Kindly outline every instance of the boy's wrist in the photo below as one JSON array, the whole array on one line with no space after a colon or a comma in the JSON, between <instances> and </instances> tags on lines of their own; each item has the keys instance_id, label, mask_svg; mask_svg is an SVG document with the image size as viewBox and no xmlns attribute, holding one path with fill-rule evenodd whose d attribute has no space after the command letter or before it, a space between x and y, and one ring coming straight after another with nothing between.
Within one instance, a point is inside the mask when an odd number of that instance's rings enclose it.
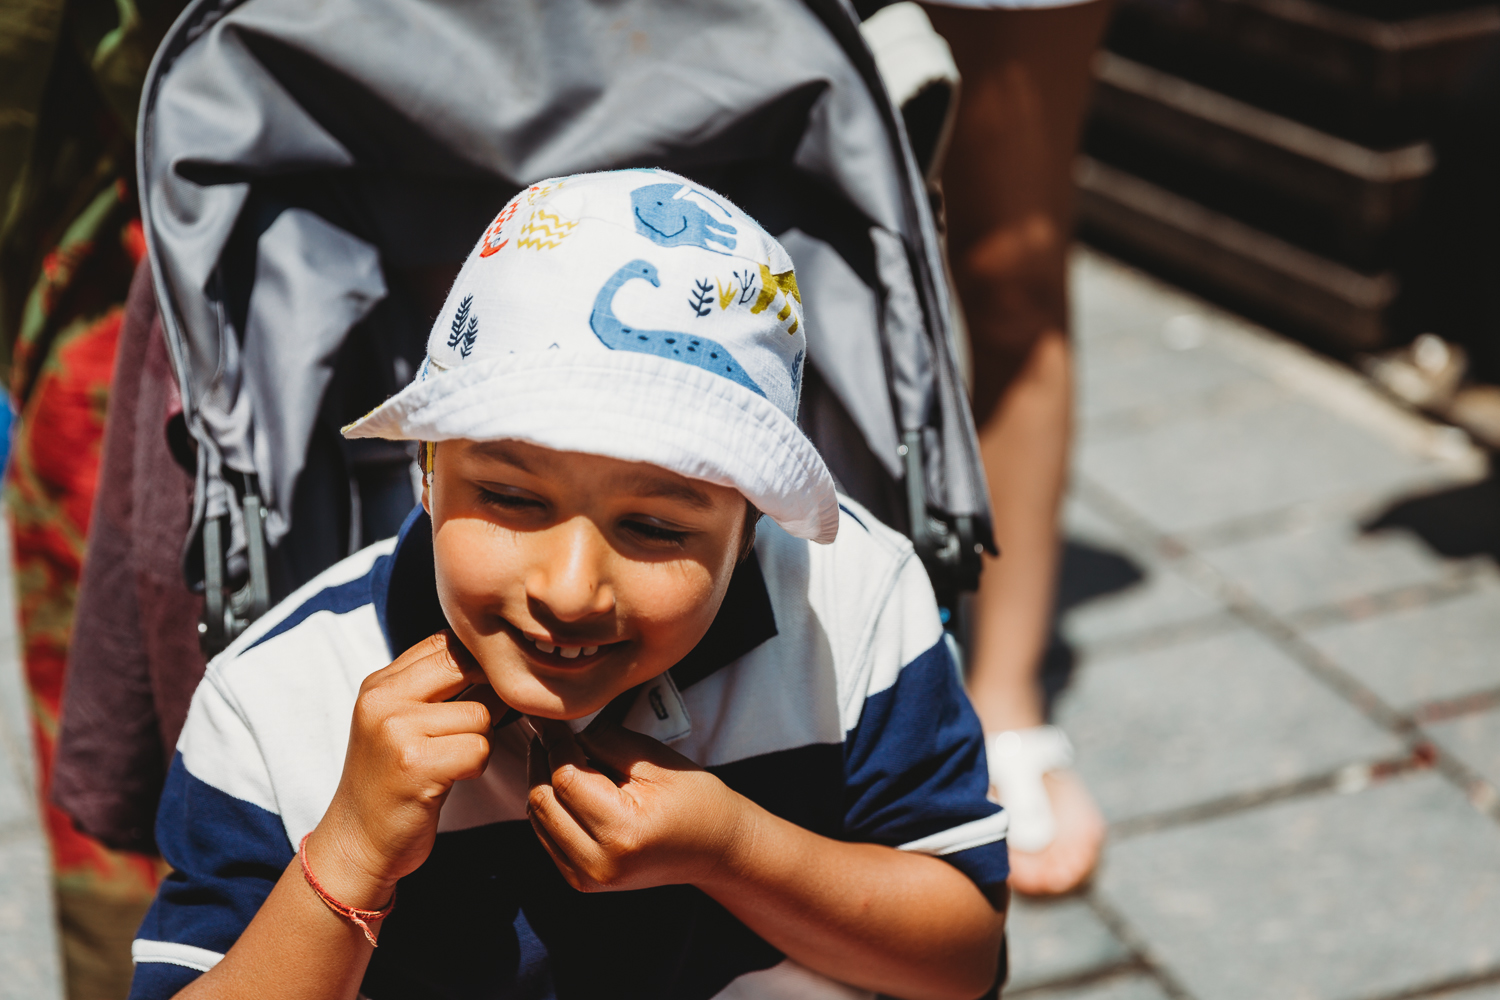
<instances>
[{"instance_id":1,"label":"boy's wrist","mask_svg":"<svg viewBox=\"0 0 1500 1000\"><path fill-rule=\"evenodd\" d=\"M698 884L698 888L708 892L729 888L744 878L746 873L754 869L756 856L760 845L764 839L766 822L771 816L759 804L727 788L731 805L724 823L722 839L715 853L715 861L705 877Z\"/></svg>"},{"instance_id":2,"label":"boy's wrist","mask_svg":"<svg viewBox=\"0 0 1500 1000\"><path fill-rule=\"evenodd\" d=\"M324 890L340 903L353 908L365 910L379 910L387 904L395 891L398 878L381 875L360 847L336 829L328 829L326 823L322 823L309 835L304 849L308 866Z\"/></svg>"}]
</instances>

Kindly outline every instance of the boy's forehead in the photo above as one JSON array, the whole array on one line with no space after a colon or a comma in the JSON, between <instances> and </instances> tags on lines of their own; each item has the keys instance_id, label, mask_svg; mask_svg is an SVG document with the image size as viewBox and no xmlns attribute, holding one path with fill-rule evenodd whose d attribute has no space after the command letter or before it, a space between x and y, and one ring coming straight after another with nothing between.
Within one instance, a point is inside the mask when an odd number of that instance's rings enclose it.
<instances>
[{"instance_id":1,"label":"boy's forehead","mask_svg":"<svg viewBox=\"0 0 1500 1000\"><path fill-rule=\"evenodd\" d=\"M716 506L714 494L722 490L734 496L721 498L739 500L741 495L733 489L693 480L659 466L578 452L564 452L514 440L456 441L478 457L504 464L538 477L585 474L597 485L634 496L677 500L706 511Z\"/></svg>"}]
</instances>

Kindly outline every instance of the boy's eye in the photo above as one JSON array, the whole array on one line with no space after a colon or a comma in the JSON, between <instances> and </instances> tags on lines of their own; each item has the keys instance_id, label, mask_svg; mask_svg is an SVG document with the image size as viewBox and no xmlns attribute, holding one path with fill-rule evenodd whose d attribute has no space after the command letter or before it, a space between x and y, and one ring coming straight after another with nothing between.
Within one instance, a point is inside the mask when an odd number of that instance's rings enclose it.
<instances>
[{"instance_id":1,"label":"boy's eye","mask_svg":"<svg viewBox=\"0 0 1500 1000\"><path fill-rule=\"evenodd\" d=\"M629 520L622 522L622 527L641 538L653 543L680 546L685 542L688 532L666 528L652 523L636 520Z\"/></svg>"},{"instance_id":2,"label":"boy's eye","mask_svg":"<svg viewBox=\"0 0 1500 1000\"><path fill-rule=\"evenodd\" d=\"M481 487L479 491L479 497L482 503L504 510L510 511L533 510L539 509L544 505L539 501L532 498L489 490Z\"/></svg>"}]
</instances>

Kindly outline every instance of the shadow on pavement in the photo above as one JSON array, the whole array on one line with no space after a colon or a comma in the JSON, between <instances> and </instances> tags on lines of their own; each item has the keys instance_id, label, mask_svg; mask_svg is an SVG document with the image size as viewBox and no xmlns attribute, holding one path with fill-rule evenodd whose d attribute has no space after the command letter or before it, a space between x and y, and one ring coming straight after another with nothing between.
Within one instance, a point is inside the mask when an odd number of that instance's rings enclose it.
<instances>
[{"instance_id":1,"label":"shadow on pavement","mask_svg":"<svg viewBox=\"0 0 1500 1000\"><path fill-rule=\"evenodd\" d=\"M1361 527L1365 533L1396 529L1408 531L1419 538L1438 555L1449 558L1461 558L1484 555L1500 563L1500 479L1493 471L1488 478L1477 483L1402 500Z\"/></svg>"},{"instance_id":2,"label":"shadow on pavement","mask_svg":"<svg viewBox=\"0 0 1500 1000\"><path fill-rule=\"evenodd\" d=\"M1076 652L1063 636L1060 626L1062 617L1071 610L1087 603L1141 585L1146 579L1146 571L1140 564L1125 554L1076 539L1067 539L1064 543L1059 573L1052 628L1048 649L1044 655L1041 674L1047 717L1051 717L1054 700L1068 685L1077 660Z\"/></svg>"}]
</instances>

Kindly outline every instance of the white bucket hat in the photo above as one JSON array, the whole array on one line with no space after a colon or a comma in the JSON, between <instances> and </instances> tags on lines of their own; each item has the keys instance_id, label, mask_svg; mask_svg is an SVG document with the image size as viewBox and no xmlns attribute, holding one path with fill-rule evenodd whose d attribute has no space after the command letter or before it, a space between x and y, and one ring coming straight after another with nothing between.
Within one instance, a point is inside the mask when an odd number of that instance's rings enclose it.
<instances>
[{"instance_id":1,"label":"white bucket hat","mask_svg":"<svg viewBox=\"0 0 1500 1000\"><path fill-rule=\"evenodd\" d=\"M562 177L535 184L512 199L488 227L462 268L430 335L426 360L410 385L343 431L346 437L428 441L517 439L557 450L582 452L654 464L686 476L734 488L791 534L822 543L833 541L839 521L834 483L819 453L795 423L806 347L801 298L790 259L778 242L728 200L675 174L660 170L624 170Z\"/></svg>"}]
</instances>

